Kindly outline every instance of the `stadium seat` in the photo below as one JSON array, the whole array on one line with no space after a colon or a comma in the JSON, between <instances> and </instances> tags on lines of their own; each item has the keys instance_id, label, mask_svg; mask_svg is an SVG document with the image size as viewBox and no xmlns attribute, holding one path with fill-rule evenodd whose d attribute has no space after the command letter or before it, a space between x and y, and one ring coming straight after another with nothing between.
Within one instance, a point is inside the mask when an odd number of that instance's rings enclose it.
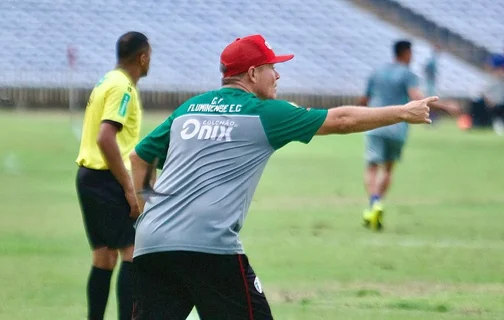
<instances>
[{"instance_id":1,"label":"stadium seat","mask_svg":"<svg viewBox=\"0 0 504 320\"><path fill-rule=\"evenodd\" d=\"M476 1L470 0L392 0L426 17L437 24L447 28L478 45L486 48L493 52L504 52L504 40L502 36L504 33L504 19L502 19L502 12L504 12L504 2L492 0L480 0Z\"/></svg>"},{"instance_id":2,"label":"stadium seat","mask_svg":"<svg viewBox=\"0 0 504 320\"><path fill-rule=\"evenodd\" d=\"M132 30L144 31L151 40L153 51L150 75L139 84L140 88L165 89L204 90L220 86L219 55L226 44L240 36L262 32L277 53L294 53L297 57L287 64L277 66L282 78L278 85L281 92L301 92L335 94L359 94L363 92L367 77L375 67L392 59L391 44L400 37L413 39L415 54L412 69L422 76L422 69L432 49L429 44L345 0L303 0L267 1L226 0L215 2L199 0L189 2L181 0L165 1L155 0L144 2L128 0L121 1L81 0L43 1L26 0L0 3L0 10L5 18L0 20L0 31L6 45L0 68L4 71L0 78L0 85L14 86L38 83L51 86L68 85L67 45L77 48L77 66L71 82L77 85L92 86L103 73L115 65L115 42L120 34ZM477 94L485 82L486 74L446 52L440 59L439 94L464 96ZM433 3L437 0L424 0L413 3Z\"/></svg>"}]
</instances>

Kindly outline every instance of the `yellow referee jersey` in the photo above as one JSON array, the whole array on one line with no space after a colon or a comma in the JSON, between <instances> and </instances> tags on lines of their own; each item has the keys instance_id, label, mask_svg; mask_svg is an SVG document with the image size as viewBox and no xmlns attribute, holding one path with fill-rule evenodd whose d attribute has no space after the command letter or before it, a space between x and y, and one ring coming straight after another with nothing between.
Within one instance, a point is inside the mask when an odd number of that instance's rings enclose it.
<instances>
[{"instance_id":1,"label":"yellow referee jersey","mask_svg":"<svg viewBox=\"0 0 504 320\"><path fill-rule=\"evenodd\" d=\"M122 158L127 169L130 170L131 164L130 165L129 155L137 143L139 139L142 116L142 110L139 96L136 87L125 72L119 69L115 69L107 73L95 86L91 93L85 112L82 135L79 153L76 161L79 166L83 166L91 169L104 170L108 168L97 143L97 139L102 121L108 120L121 124L122 128L117 134L116 139Z\"/></svg>"}]
</instances>

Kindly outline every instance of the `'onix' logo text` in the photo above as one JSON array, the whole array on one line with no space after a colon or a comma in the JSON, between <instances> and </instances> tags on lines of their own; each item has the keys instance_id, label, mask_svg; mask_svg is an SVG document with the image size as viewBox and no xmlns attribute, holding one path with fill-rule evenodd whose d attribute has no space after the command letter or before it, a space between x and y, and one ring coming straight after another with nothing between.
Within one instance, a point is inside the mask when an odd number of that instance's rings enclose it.
<instances>
[{"instance_id":1,"label":"'onix' logo text","mask_svg":"<svg viewBox=\"0 0 504 320\"><path fill-rule=\"evenodd\" d=\"M187 140L195 138L199 140L231 141L231 133L233 128L237 126L234 121L224 120L208 120L200 121L196 119L189 119L185 121L182 127L181 136L182 139Z\"/></svg>"}]
</instances>

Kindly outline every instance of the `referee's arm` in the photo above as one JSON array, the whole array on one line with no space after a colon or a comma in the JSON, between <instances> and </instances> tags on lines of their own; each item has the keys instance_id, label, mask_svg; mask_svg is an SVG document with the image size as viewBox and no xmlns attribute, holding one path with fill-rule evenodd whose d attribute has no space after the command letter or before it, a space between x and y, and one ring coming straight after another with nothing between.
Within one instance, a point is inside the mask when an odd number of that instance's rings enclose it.
<instances>
[{"instance_id":1,"label":"referee's arm","mask_svg":"<svg viewBox=\"0 0 504 320\"><path fill-rule=\"evenodd\" d=\"M139 210L134 189L133 184L124 164L116 139L117 132L122 128L121 124L110 121L102 121L97 139L97 143L105 161L109 169L124 189L125 196L130 206L130 216L136 218L139 214Z\"/></svg>"},{"instance_id":2,"label":"referee's arm","mask_svg":"<svg viewBox=\"0 0 504 320\"><path fill-rule=\"evenodd\" d=\"M133 187L131 180L124 165L116 139L117 132L121 129L121 124L110 121L103 121L100 126L100 130L97 139L97 143L108 167L125 191Z\"/></svg>"}]
</instances>

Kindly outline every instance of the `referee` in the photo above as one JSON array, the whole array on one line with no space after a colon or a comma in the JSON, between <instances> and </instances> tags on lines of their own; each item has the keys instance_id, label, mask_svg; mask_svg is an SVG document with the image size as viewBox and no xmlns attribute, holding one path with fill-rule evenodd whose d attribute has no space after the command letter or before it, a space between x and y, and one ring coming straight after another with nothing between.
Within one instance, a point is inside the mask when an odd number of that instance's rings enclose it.
<instances>
[{"instance_id":1,"label":"referee","mask_svg":"<svg viewBox=\"0 0 504 320\"><path fill-rule=\"evenodd\" d=\"M149 68L151 49L147 37L139 32L128 32L119 38L116 45L117 61L116 68L106 74L94 87L86 107L79 153L76 161L79 166L76 179L76 187L87 237L92 251L92 265L87 285L88 320L103 320L109 293L112 273L116 265L119 251L122 259L117 280L118 314L121 320L132 319L132 281L133 277L132 258L135 233L133 224L139 214L139 208L129 172L131 166L129 156L139 139L142 115L141 101L136 86L139 79L147 75Z\"/></svg>"},{"instance_id":2,"label":"referee","mask_svg":"<svg viewBox=\"0 0 504 320\"><path fill-rule=\"evenodd\" d=\"M256 187L268 160L275 151L295 140L307 144L316 135L339 134L358 132L403 121L411 123L430 123L428 102L435 101L435 97L398 106L371 109L360 107L340 107L327 110L308 109L295 106L285 100L276 100L276 84L280 76L273 65L293 59L293 55L276 55L262 35L251 35L237 40L226 47L221 54L222 88L198 95L185 102L164 122L142 140L131 155L133 179L138 190L142 189L144 180L156 158L162 171L148 202L137 221L134 258L135 272L135 304L133 320L185 320L195 305L202 320L265 320L273 318L260 281L251 266L239 238ZM144 202L139 200L141 210Z\"/></svg>"}]
</instances>

